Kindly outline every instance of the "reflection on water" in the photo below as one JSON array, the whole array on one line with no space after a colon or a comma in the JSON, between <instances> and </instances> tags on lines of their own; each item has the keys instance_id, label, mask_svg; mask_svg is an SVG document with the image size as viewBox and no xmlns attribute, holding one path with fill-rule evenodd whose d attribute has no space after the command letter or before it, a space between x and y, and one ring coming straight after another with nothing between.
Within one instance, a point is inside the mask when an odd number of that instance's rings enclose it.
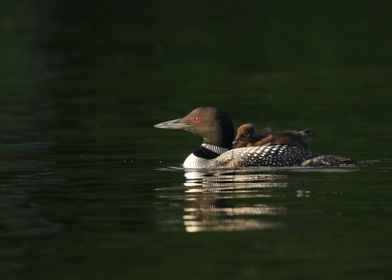
<instances>
[{"instance_id":1,"label":"reflection on water","mask_svg":"<svg viewBox=\"0 0 392 280\"><path fill-rule=\"evenodd\" d=\"M182 209L182 216L178 218L187 232L220 231L238 231L270 229L284 226L283 223L276 221L276 216L285 215L287 211L286 207L270 205L263 202L277 196L271 190L288 187L288 176L280 174L260 174L250 170L241 172L226 171L212 172L198 172L194 171L185 173L186 180L184 186L175 188L158 188L159 198L177 202L176 206L181 205ZM171 224L176 224L172 217Z\"/></svg>"},{"instance_id":2,"label":"reflection on water","mask_svg":"<svg viewBox=\"0 0 392 280\"><path fill-rule=\"evenodd\" d=\"M216 231L233 231L258 230L277 227L282 225L279 223L262 220L262 216L274 216L286 213L286 209L282 207L274 207L263 204L243 205L223 206L217 203L221 198L218 197L212 198L208 200L202 198L204 197L187 199L187 204L184 208L183 223L187 232Z\"/></svg>"},{"instance_id":3,"label":"reflection on water","mask_svg":"<svg viewBox=\"0 0 392 280\"><path fill-rule=\"evenodd\" d=\"M168 201L170 217L160 217L161 225L166 229L184 230L188 232L217 231L241 231L270 229L284 226L279 217L288 213L286 205L276 205L276 201L282 198L282 190L292 187L295 181L289 180L289 176L293 177L300 172L305 173L313 172L328 173L336 173L357 172L359 168L305 168L291 167L289 168L252 168L237 170L185 170L185 180L182 186L157 188L158 196L161 200ZM303 189L303 182L296 182L296 187L292 197L301 198L309 198L311 194L309 190ZM182 168L171 167L159 170L164 171L184 172ZM172 211L173 207L182 212L174 217Z\"/></svg>"}]
</instances>

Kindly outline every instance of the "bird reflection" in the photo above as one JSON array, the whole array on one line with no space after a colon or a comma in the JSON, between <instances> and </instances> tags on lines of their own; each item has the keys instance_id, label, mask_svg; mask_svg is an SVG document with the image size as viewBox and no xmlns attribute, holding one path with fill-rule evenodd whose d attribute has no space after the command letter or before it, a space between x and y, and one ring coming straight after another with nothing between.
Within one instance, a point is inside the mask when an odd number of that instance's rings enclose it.
<instances>
[{"instance_id":1,"label":"bird reflection","mask_svg":"<svg viewBox=\"0 0 392 280\"><path fill-rule=\"evenodd\" d=\"M287 210L286 207L271 205L267 203L274 197L278 196L274 190L288 187L288 176L281 174L262 174L249 170L245 172L231 171L206 172L194 171L185 172L185 176L186 180L180 194L178 192L179 188L175 188L176 192L163 195L162 193L159 197L182 202L183 213L181 222L185 228L185 232L230 231L237 231L260 230L276 228L284 226L284 224L278 221L277 217L286 214ZM167 191L170 189L159 189L159 191Z\"/></svg>"}]
</instances>

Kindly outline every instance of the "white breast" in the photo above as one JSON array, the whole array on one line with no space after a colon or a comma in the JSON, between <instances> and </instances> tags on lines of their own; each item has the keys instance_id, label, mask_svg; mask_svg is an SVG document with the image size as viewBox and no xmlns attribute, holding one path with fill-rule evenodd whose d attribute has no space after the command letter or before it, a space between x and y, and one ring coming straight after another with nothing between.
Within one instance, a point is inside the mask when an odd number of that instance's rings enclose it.
<instances>
[{"instance_id":1,"label":"white breast","mask_svg":"<svg viewBox=\"0 0 392 280\"><path fill-rule=\"evenodd\" d=\"M205 168L209 166L210 160L203 158L195 156L192 152L186 159L183 164L183 167L186 168Z\"/></svg>"}]
</instances>

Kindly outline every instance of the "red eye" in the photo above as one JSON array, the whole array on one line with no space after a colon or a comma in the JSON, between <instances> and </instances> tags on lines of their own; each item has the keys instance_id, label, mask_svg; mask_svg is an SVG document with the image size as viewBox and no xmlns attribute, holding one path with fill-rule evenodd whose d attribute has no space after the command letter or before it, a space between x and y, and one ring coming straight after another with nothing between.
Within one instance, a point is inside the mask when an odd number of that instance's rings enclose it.
<instances>
[{"instance_id":1,"label":"red eye","mask_svg":"<svg viewBox=\"0 0 392 280\"><path fill-rule=\"evenodd\" d=\"M194 119L195 122L198 123L200 122L200 117L198 116L197 115Z\"/></svg>"}]
</instances>

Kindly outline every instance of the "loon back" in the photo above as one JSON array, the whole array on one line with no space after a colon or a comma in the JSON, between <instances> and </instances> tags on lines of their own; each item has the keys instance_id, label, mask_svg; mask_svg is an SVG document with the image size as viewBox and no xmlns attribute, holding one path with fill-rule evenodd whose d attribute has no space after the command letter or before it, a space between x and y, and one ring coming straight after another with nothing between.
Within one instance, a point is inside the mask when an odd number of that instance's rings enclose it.
<instances>
[{"instance_id":1,"label":"loon back","mask_svg":"<svg viewBox=\"0 0 392 280\"><path fill-rule=\"evenodd\" d=\"M266 145L268 146L247 147L234 149L224 153L211 162L211 167L223 167L227 168L246 167L272 167L295 166L299 166L305 161L314 157L314 154L303 149L298 148L294 146L280 145Z\"/></svg>"}]
</instances>

